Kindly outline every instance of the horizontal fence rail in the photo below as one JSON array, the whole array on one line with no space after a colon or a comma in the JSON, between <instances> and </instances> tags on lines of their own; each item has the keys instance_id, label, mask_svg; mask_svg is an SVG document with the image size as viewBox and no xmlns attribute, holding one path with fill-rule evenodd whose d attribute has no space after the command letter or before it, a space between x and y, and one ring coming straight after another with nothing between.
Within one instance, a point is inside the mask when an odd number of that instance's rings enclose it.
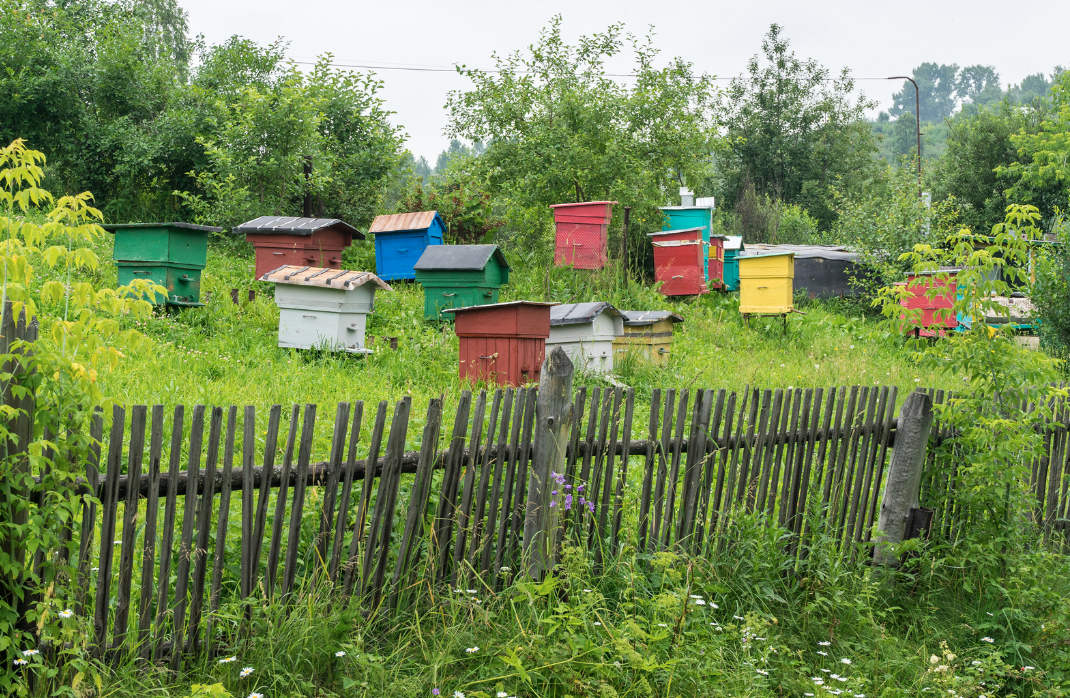
<instances>
[{"instance_id":1,"label":"horizontal fence rail","mask_svg":"<svg viewBox=\"0 0 1070 698\"><path fill-rule=\"evenodd\" d=\"M370 616L400 613L419 601L419 589L435 585L493 590L508 586L525 567L533 515L549 500L555 557L565 544L584 546L599 567L626 551L713 555L731 546L737 523L745 516L783 530L787 548L801 564L817 538L853 559L865 554L895 431L896 387L843 386L829 389L653 390L647 413L639 416L631 388L579 388L572 395L563 460L546 493L536 470L538 389L528 388L462 394L448 425L441 400L430 400L423 418L418 450L405 450L413 409L411 399L366 406L361 400L337 404L328 452L314 460L313 442L318 406L272 407L262 416L252 407L178 406L167 415L162 406L114 407L106 436L103 418L95 420L92 434L102 445L87 467L84 485L101 503L86 506L76 538L78 609L92 614L97 655L110 658L133 655L178 669L187 657L233 648L242 632L219 620L221 604L244 600L283 606L310 592L325 592L358 604Z\"/></svg>"}]
</instances>

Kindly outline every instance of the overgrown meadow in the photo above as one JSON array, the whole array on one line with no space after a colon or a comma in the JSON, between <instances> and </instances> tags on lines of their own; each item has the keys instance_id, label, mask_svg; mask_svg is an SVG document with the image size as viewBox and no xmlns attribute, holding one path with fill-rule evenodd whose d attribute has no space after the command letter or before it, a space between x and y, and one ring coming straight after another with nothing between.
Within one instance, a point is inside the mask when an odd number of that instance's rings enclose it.
<instances>
[{"instance_id":1,"label":"overgrown meadow","mask_svg":"<svg viewBox=\"0 0 1070 698\"><path fill-rule=\"evenodd\" d=\"M217 623L241 637L232 655L204 653L178 674L137 664L94 665L73 685L32 684L31 692L109 695L416 696L914 696L928 693L959 696L1064 695L1070 664L1066 651L1068 568L1065 558L1037 547L1011 555L1001 575L992 579L951 558L922 556L889 586L820 537L803 556L789 554L781 531L756 514L735 519L731 542L704 559L670 553L640 554L631 543L601 571L582 548L568 548L558 573L539 584L520 581L500 592L481 586L423 590L431 600L409 615L385 623L321 589L301 588L286 605L256 607L244 626L246 611L238 601L223 603ZM464 388L456 376L457 341L449 325L423 322L421 288L397 283L391 293L379 293L368 334L399 337L397 351L377 342L374 355L359 357L278 349L272 286L252 280L252 256L241 242L213 239L202 290L207 306L124 321L153 339L151 346L127 356L102 384L105 394L121 404L250 404L256 406L312 402L328 412L338 400L386 401L412 394L417 418L429 397L446 396L446 415ZM669 365L660 369L629 359L613 378L635 388L641 404L655 387L726 388L875 384L899 386L901 397L916 386L949 388L963 385L961 377L921 369L913 352L860 307L843 304L804 303L805 314L743 326L731 296L715 294L671 304L648 286L622 284L612 270L593 275L547 268L548 259L512 258L515 274L502 299L609 300L625 308L668 308L682 314ZM89 630L86 618L49 616L56 633L77 643ZM313 457L322 460L329 450L329 420L319 419ZM99 286L114 284L114 267L106 263L87 275ZM349 251L346 266L367 266L367 244ZM111 258L109 236L95 250L103 261ZM233 538L240 539L240 516L231 515ZM598 385L606 379L580 375L579 384Z\"/></svg>"}]
</instances>

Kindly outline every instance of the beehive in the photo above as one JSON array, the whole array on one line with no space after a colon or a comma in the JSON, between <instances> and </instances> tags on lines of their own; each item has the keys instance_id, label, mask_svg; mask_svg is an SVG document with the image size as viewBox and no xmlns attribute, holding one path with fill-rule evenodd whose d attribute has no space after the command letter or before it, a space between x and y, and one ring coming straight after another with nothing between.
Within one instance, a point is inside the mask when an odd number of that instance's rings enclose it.
<instances>
[{"instance_id":1,"label":"beehive","mask_svg":"<svg viewBox=\"0 0 1070 698\"><path fill-rule=\"evenodd\" d=\"M792 253L739 257L740 291L740 313L747 315L781 315L791 312L793 308L793 291L794 257Z\"/></svg>"},{"instance_id":2,"label":"beehive","mask_svg":"<svg viewBox=\"0 0 1070 698\"><path fill-rule=\"evenodd\" d=\"M443 309L465 307L497 303L500 286L508 283L510 268L503 254L496 245L433 245L426 248L414 268L416 281L423 286L425 297L424 311L426 319L438 319Z\"/></svg>"},{"instance_id":3,"label":"beehive","mask_svg":"<svg viewBox=\"0 0 1070 698\"><path fill-rule=\"evenodd\" d=\"M724 275L725 253L724 246L727 236L719 235L711 235L707 251L707 267L708 272L707 279L707 286L711 289L725 289Z\"/></svg>"},{"instance_id":4,"label":"beehive","mask_svg":"<svg viewBox=\"0 0 1070 698\"><path fill-rule=\"evenodd\" d=\"M125 286L137 279L154 282L168 289L166 304L174 306L199 306L201 273L206 266L208 233L222 232L222 228L196 225L178 222L160 223L109 224L103 227L115 235L113 258L118 268L118 285Z\"/></svg>"},{"instance_id":5,"label":"beehive","mask_svg":"<svg viewBox=\"0 0 1070 698\"><path fill-rule=\"evenodd\" d=\"M555 266L570 265L578 269L599 269L604 267L608 260L608 228L612 215L612 207L615 201L599 201L552 205L555 221Z\"/></svg>"},{"instance_id":6,"label":"beehive","mask_svg":"<svg viewBox=\"0 0 1070 698\"><path fill-rule=\"evenodd\" d=\"M306 349L317 348L354 353L370 353L365 344L366 318L374 309L374 297L377 289L391 290L388 285L369 272L337 270L329 268L286 265L264 275L261 280L276 283L275 300L280 310L279 347Z\"/></svg>"},{"instance_id":7,"label":"beehive","mask_svg":"<svg viewBox=\"0 0 1070 698\"><path fill-rule=\"evenodd\" d=\"M655 365L666 365L670 357L674 325L683 321L682 317L669 311L623 311L623 335L614 341L614 350L618 361L622 354L631 352L646 360L652 361Z\"/></svg>"},{"instance_id":8,"label":"beehive","mask_svg":"<svg viewBox=\"0 0 1070 698\"><path fill-rule=\"evenodd\" d=\"M907 317L906 313L902 316L910 325L910 330L919 336L930 337L942 336L949 330L954 330L960 323L953 308L957 287L956 276L958 269L945 268L938 272L924 273L912 273L907 275L906 290L912 295L900 301L901 306L909 310L921 310L920 317ZM938 278L937 273L947 275L946 279ZM934 286L936 290L935 295L929 297Z\"/></svg>"},{"instance_id":9,"label":"beehive","mask_svg":"<svg viewBox=\"0 0 1070 698\"><path fill-rule=\"evenodd\" d=\"M342 251L351 244L353 239L364 240L364 235L348 224L338 219L307 218L263 216L231 229L233 233L244 234L247 242L253 245L256 254L255 275L258 279L283 265L304 266L340 269Z\"/></svg>"},{"instance_id":10,"label":"beehive","mask_svg":"<svg viewBox=\"0 0 1070 698\"><path fill-rule=\"evenodd\" d=\"M724 272L723 281L727 291L739 291L739 270L738 259L741 253L745 252L745 247L743 243L742 236L725 236L724 247Z\"/></svg>"},{"instance_id":11,"label":"beehive","mask_svg":"<svg viewBox=\"0 0 1070 698\"><path fill-rule=\"evenodd\" d=\"M416 276L414 269L415 265L429 246L442 245L447 226L437 211L418 212L376 216L368 231L375 236L376 269L379 276L386 281L403 280L414 280Z\"/></svg>"},{"instance_id":12,"label":"beehive","mask_svg":"<svg viewBox=\"0 0 1070 698\"><path fill-rule=\"evenodd\" d=\"M582 303L558 305L551 308L550 321L550 334L546 344L546 352L551 351L556 346L560 346L571 359L576 370L594 373L607 373L613 370L614 341L624 333L623 314L607 302L588 302Z\"/></svg>"},{"instance_id":13,"label":"beehive","mask_svg":"<svg viewBox=\"0 0 1070 698\"><path fill-rule=\"evenodd\" d=\"M550 307L555 304L526 301L515 301L506 303L443 310L455 316L455 332L459 338L459 375L462 380L481 381L514 387L539 381L546 343L550 333Z\"/></svg>"},{"instance_id":14,"label":"beehive","mask_svg":"<svg viewBox=\"0 0 1070 698\"><path fill-rule=\"evenodd\" d=\"M663 231L680 230L697 227L702 229L703 251L707 282L720 276L715 277L710 266L711 258L711 239L713 206L703 206L668 206L659 208L667 216L667 222L663 227Z\"/></svg>"},{"instance_id":15,"label":"beehive","mask_svg":"<svg viewBox=\"0 0 1070 698\"><path fill-rule=\"evenodd\" d=\"M659 292L666 296L697 295L707 293L708 287L705 280L707 266L705 262L701 228L696 227L688 229L667 231L647 234L652 238L655 273L655 279L660 282Z\"/></svg>"}]
</instances>

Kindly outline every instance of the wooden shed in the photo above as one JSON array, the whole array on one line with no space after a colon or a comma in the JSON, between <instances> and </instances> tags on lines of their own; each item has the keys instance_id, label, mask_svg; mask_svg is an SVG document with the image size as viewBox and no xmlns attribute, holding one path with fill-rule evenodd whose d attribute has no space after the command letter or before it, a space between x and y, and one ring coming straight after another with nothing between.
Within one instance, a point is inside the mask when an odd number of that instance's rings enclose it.
<instances>
[{"instance_id":1,"label":"wooden shed","mask_svg":"<svg viewBox=\"0 0 1070 698\"><path fill-rule=\"evenodd\" d=\"M377 274L386 281L402 280L414 280L416 276L414 266L429 246L442 245L446 230L446 226L438 211L428 211L376 216L368 232L374 234Z\"/></svg>"},{"instance_id":2,"label":"wooden shed","mask_svg":"<svg viewBox=\"0 0 1070 698\"><path fill-rule=\"evenodd\" d=\"M652 238L655 273L655 279L660 282L659 292L666 296L697 295L707 293L706 275L707 269L701 227L694 227L686 229L665 231L647 234Z\"/></svg>"},{"instance_id":3,"label":"wooden shed","mask_svg":"<svg viewBox=\"0 0 1070 698\"><path fill-rule=\"evenodd\" d=\"M341 270L328 268L286 265L264 275L261 280L276 283L275 300L280 310L279 346L300 349L321 348L352 353L370 353L365 344L366 318L374 309L375 292L379 289L390 291L391 287L369 272Z\"/></svg>"},{"instance_id":4,"label":"wooden shed","mask_svg":"<svg viewBox=\"0 0 1070 698\"><path fill-rule=\"evenodd\" d=\"M178 307L200 305L200 291L201 273L206 266L208 233L222 232L222 228L197 225L181 222L159 223L108 224L102 227L115 235L113 257L118 269L118 284L123 287L138 279L154 282L168 289L165 304Z\"/></svg>"},{"instance_id":5,"label":"wooden shed","mask_svg":"<svg viewBox=\"0 0 1070 698\"><path fill-rule=\"evenodd\" d=\"M670 357L674 326L684 321L681 316L670 311L623 311L623 335L614 341L614 350L619 360L621 354L633 352L657 365L666 365Z\"/></svg>"},{"instance_id":6,"label":"wooden shed","mask_svg":"<svg viewBox=\"0 0 1070 698\"><path fill-rule=\"evenodd\" d=\"M550 307L555 304L527 301L512 302L442 310L455 315L455 332L459 338L459 375L462 380L481 381L514 387L538 381L550 331Z\"/></svg>"},{"instance_id":7,"label":"wooden shed","mask_svg":"<svg viewBox=\"0 0 1070 698\"><path fill-rule=\"evenodd\" d=\"M703 253L706 264L706 281L721 277L714 276L712 268L711 245L712 218L714 210L713 206L700 206L668 206L659 208L667 217L667 222L663 227L663 231L681 230L696 227L702 228L702 238L704 245Z\"/></svg>"},{"instance_id":8,"label":"wooden shed","mask_svg":"<svg viewBox=\"0 0 1070 698\"><path fill-rule=\"evenodd\" d=\"M725 236L724 247L724 273L723 280L726 291L739 291L739 271L738 258L745 251L742 236Z\"/></svg>"},{"instance_id":9,"label":"wooden shed","mask_svg":"<svg viewBox=\"0 0 1070 698\"><path fill-rule=\"evenodd\" d=\"M613 370L614 341L624 334L623 314L607 302L588 302L553 306L550 313L550 334L546 344L547 353L558 345L564 350L578 370L594 373L607 373Z\"/></svg>"},{"instance_id":10,"label":"wooden shed","mask_svg":"<svg viewBox=\"0 0 1070 698\"><path fill-rule=\"evenodd\" d=\"M424 287L425 300L424 309L426 319L439 319L442 309L465 307L497 303L500 287L508 283L510 268L503 254L497 245L433 245L426 248L414 267L416 281Z\"/></svg>"},{"instance_id":11,"label":"wooden shed","mask_svg":"<svg viewBox=\"0 0 1070 698\"><path fill-rule=\"evenodd\" d=\"M555 221L555 265L561 266L568 265L578 269L599 269L604 267L608 261L608 229L615 201L595 201L552 205Z\"/></svg>"},{"instance_id":12,"label":"wooden shed","mask_svg":"<svg viewBox=\"0 0 1070 698\"><path fill-rule=\"evenodd\" d=\"M943 268L938 271L909 273L905 283L897 284L900 288L905 286L910 295L899 302L901 306L909 310L921 310L920 317L908 317L905 313L901 317L909 323L907 329L913 332L915 336L932 337L943 336L949 331L958 327L959 321L953 308L957 287L956 276L959 268ZM938 278L937 274L947 274L947 279Z\"/></svg>"},{"instance_id":13,"label":"wooden shed","mask_svg":"<svg viewBox=\"0 0 1070 698\"><path fill-rule=\"evenodd\" d=\"M745 317L751 315L785 315L793 310L793 294L794 254L786 253L739 257L740 289L740 305L739 310Z\"/></svg>"},{"instance_id":14,"label":"wooden shed","mask_svg":"<svg viewBox=\"0 0 1070 698\"><path fill-rule=\"evenodd\" d=\"M362 240L364 235L341 219L331 219L263 216L233 228L232 232L245 234L246 241L254 245L256 256L255 277L259 278L283 265L340 268L342 251L350 245L353 239Z\"/></svg>"}]
</instances>

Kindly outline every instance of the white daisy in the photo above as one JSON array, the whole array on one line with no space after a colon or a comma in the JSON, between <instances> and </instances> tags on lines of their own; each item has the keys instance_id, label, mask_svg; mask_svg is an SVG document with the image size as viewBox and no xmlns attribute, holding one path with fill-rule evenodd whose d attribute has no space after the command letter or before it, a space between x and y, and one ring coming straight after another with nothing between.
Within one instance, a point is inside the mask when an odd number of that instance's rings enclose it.
<instances>
[{"instance_id":1,"label":"white daisy","mask_svg":"<svg viewBox=\"0 0 1070 698\"><path fill-rule=\"evenodd\" d=\"M342 657L346 656L346 652L341 650L335 653L336 658L337 657Z\"/></svg>"},{"instance_id":2,"label":"white daisy","mask_svg":"<svg viewBox=\"0 0 1070 698\"><path fill-rule=\"evenodd\" d=\"M36 655L41 653L38 650L34 649L29 649L31 650L26 650L21 653L25 656L31 656Z\"/></svg>"},{"instance_id":3,"label":"white daisy","mask_svg":"<svg viewBox=\"0 0 1070 698\"><path fill-rule=\"evenodd\" d=\"M994 639L990 637L985 637L981 638L981 642L994 643Z\"/></svg>"},{"instance_id":4,"label":"white daisy","mask_svg":"<svg viewBox=\"0 0 1070 698\"><path fill-rule=\"evenodd\" d=\"M478 646L474 646L466 649L466 652L470 654L473 653L477 652L480 648Z\"/></svg>"},{"instance_id":5,"label":"white daisy","mask_svg":"<svg viewBox=\"0 0 1070 698\"><path fill-rule=\"evenodd\" d=\"M251 667L244 667L240 673L240 678L245 678L252 674L255 670Z\"/></svg>"},{"instance_id":6,"label":"white daisy","mask_svg":"<svg viewBox=\"0 0 1070 698\"><path fill-rule=\"evenodd\" d=\"M222 664L234 662L237 660L236 656L232 656L228 657L222 658L218 660L218 663Z\"/></svg>"},{"instance_id":7,"label":"white daisy","mask_svg":"<svg viewBox=\"0 0 1070 698\"><path fill-rule=\"evenodd\" d=\"M840 660L842 664L849 665L852 663L850 659L846 658L843 658Z\"/></svg>"},{"instance_id":8,"label":"white daisy","mask_svg":"<svg viewBox=\"0 0 1070 698\"><path fill-rule=\"evenodd\" d=\"M59 617L66 619L71 618L74 614L71 609L66 609L58 613Z\"/></svg>"}]
</instances>

